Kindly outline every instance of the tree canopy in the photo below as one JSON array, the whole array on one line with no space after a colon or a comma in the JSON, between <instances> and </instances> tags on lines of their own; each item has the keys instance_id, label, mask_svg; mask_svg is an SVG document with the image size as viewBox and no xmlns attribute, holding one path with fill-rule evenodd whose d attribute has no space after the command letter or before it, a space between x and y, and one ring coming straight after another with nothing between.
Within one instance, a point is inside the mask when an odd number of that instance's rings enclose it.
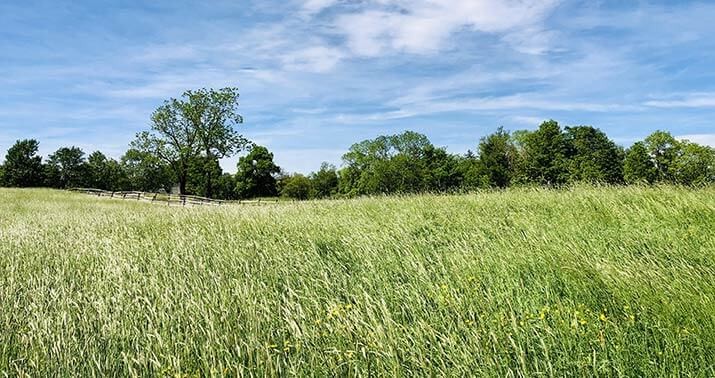
<instances>
[{"instance_id":1,"label":"tree canopy","mask_svg":"<svg viewBox=\"0 0 715 378\"><path fill-rule=\"evenodd\" d=\"M210 160L234 155L246 144L246 140L233 129L244 119L237 113L239 95L236 88L224 88L219 90L205 89L185 92L180 99L170 98L151 115L151 130L140 133L132 144L133 148L153 155L169 166L179 184L180 193L187 193L187 182L192 161L201 155ZM213 169L209 169L204 172L205 195L212 195L214 173Z\"/></svg>"}]
</instances>

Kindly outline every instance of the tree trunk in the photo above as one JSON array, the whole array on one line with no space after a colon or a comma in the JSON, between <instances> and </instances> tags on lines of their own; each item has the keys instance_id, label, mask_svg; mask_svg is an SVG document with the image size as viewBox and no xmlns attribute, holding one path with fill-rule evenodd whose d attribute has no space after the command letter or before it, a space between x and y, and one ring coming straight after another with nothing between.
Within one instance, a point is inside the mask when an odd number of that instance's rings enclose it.
<instances>
[{"instance_id":1,"label":"tree trunk","mask_svg":"<svg viewBox=\"0 0 715 378\"><path fill-rule=\"evenodd\" d=\"M213 198L212 187L212 175L210 169L207 173L206 183L205 194L207 198Z\"/></svg>"},{"instance_id":2,"label":"tree trunk","mask_svg":"<svg viewBox=\"0 0 715 378\"><path fill-rule=\"evenodd\" d=\"M212 177L213 165L213 161L211 151L207 149L206 154L206 160L204 168L206 171L206 177L205 196L208 198L213 198Z\"/></svg>"},{"instance_id":3,"label":"tree trunk","mask_svg":"<svg viewBox=\"0 0 715 378\"><path fill-rule=\"evenodd\" d=\"M186 185L187 181L186 174L180 174L178 175L179 183L179 194L184 195L186 194Z\"/></svg>"}]
</instances>

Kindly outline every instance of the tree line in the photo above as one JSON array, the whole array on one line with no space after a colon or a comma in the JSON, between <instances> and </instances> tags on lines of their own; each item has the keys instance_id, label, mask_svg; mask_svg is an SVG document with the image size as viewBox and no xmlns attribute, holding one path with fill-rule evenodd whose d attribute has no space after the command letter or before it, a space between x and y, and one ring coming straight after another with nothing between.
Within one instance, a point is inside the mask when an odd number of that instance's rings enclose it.
<instances>
[{"instance_id":1,"label":"tree line","mask_svg":"<svg viewBox=\"0 0 715 378\"><path fill-rule=\"evenodd\" d=\"M38 154L39 143L32 139L17 141L8 151L0 171L0 185L14 187L47 187L58 188L89 187L108 190L169 191L175 188L181 193L221 199L235 199L282 196L303 199L401 193L450 192L532 185L555 187L581 182L615 185L664 183L691 186L715 184L715 149L676 138L666 131L657 131L626 149L618 145L599 129L589 126L561 126L554 120L544 122L535 130L509 132L501 128L480 140L474 153L454 154L433 145L425 135L410 131L395 135L382 136L354 144L343 157L341 169L324 162L319 170L308 175L285 173L274 161L274 156L266 147L253 144L235 130L244 121L238 113L238 92L234 87L225 89L188 91L179 98L167 100L152 114L150 130L140 133L118 161L98 151L88 154L76 147L62 147L43 160ZM223 173L219 160L246 151L238 161L236 174Z\"/></svg>"}]
</instances>

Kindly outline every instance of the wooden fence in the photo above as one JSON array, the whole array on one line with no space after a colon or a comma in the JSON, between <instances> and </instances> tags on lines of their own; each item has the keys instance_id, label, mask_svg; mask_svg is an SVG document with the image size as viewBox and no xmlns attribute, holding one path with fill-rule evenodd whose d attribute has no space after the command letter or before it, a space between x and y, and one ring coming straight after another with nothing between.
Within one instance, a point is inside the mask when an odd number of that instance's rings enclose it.
<instances>
[{"instance_id":1,"label":"wooden fence","mask_svg":"<svg viewBox=\"0 0 715 378\"><path fill-rule=\"evenodd\" d=\"M77 192L99 197L107 197L117 199L127 200L144 201L156 204L165 204L169 206L219 206L227 204L258 204L277 203L279 200L267 200L263 199L253 200L243 200L233 201L219 200L197 196L189 195L182 195L162 193L156 193L136 191L120 191L116 192L90 188L73 188L69 191Z\"/></svg>"}]
</instances>

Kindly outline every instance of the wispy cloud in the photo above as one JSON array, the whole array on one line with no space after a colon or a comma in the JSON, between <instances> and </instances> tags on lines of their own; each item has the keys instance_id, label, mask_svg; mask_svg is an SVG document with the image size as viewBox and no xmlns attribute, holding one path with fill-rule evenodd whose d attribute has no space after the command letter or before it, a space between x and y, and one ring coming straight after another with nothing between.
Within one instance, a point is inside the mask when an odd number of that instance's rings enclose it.
<instances>
[{"instance_id":1,"label":"wispy cloud","mask_svg":"<svg viewBox=\"0 0 715 378\"><path fill-rule=\"evenodd\" d=\"M675 137L682 140L687 140L691 142L709 146L715 147L715 134L695 134L691 135L682 135Z\"/></svg>"},{"instance_id":2,"label":"wispy cloud","mask_svg":"<svg viewBox=\"0 0 715 378\"><path fill-rule=\"evenodd\" d=\"M651 100L644 103L647 106L659 108L715 108L715 93L693 93L674 98L657 100Z\"/></svg>"}]
</instances>

